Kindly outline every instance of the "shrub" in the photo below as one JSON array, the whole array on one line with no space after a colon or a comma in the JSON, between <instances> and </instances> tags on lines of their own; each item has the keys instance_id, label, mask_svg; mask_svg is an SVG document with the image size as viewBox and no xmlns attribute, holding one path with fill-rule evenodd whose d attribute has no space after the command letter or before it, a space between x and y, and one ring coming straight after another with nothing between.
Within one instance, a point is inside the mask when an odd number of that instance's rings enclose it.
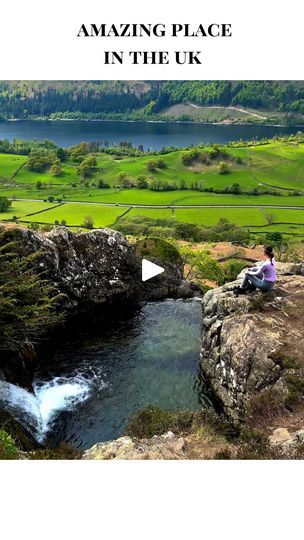
<instances>
[{"instance_id":1,"label":"shrub","mask_svg":"<svg viewBox=\"0 0 304 540\"><path fill-rule=\"evenodd\" d=\"M247 417L249 425L267 425L277 416L283 413L285 409L285 400L284 396L280 390L275 388L271 388L262 391L251 399L247 407Z\"/></svg>"},{"instance_id":2,"label":"shrub","mask_svg":"<svg viewBox=\"0 0 304 540\"><path fill-rule=\"evenodd\" d=\"M240 438L239 444L237 450L236 459L241 460L254 460L277 459L281 459L282 456L279 450L271 447L268 443L267 438L255 431L246 430L247 432L245 436L243 432L243 434Z\"/></svg>"},{"instance_id":3,"label":"shrub","mask_svg":"<svg viewBox=\"0 0 304 540\"><path fill-rule=\"evenodd\" d=\"M51 151L44 148L38 148L40 149L35 149L31 151L28 161L26 163L26 168L31 171L38 172L42 172L51 165L57 160L56 154L52 149Z\"/></svg>"},{"instance_id":4,"label":"shrub","mask_svg":"<svg viewBox=\"0 0 304 540\"><path fill-rule=\"evenodd\" d=\"M61 443L58 448L52 449L46 448L48 449L40 449L32 452L28 454L30 460L74 460L81 459L82 455L82 451L73 447L72 445L65 443Z\"/></svg>"},{"instance_id":5,"label":"shrub","mask_svg":"<svg viewBox=\"0 0 304 540\"><path fill-rule=\"evenodd\" d=\"M227 191L232 194L237 195L241 194L242 192L240 185L237 183L233 183L228 189Z\"/></svg>"},{"instance_id":6,"label":"shrub","mask_svg":"<svg viewBox=\"0 0 304 540\"><path fill-rule=\"evenodd\" d=\"M196 149L192 149L182 154L182 160L183 166L189 166L195 161L199 159L200 155L199 151Z\"/></svg>"},{"instance_id":7,"label":"shrub","mask_svg":"<svg viewBox=\"0 0 304 540\"><path fill-rule=\"evenodd\" d=\"M286 378L288 389L288 394L286 398L286 404L289 408L300 404L304 402L304 378L297 375L291 375Z\"/></svg>"},{"instance_id":8,"label":"shrub","mask_svg":"<svg viewBox=\"0 0 304 540\"><path fill-rule=\"evenodd\" d=\"M93 229L94 225L94 220L92 216L91 215L87 215L84 219L82 226L89 229Z\"/></svg>"},{"instance_id":9,"label":"shrub","mask_svg":"<svg viewBox=\"0 0 304 540\"><path fill-rule=\"evenodd\" d=\"M229 167L227 163L222 161L221 163L220 161L218 168L219 174L227 174L229 171Z\"/></svg>"},{"instance_id":10,"label":"shrub","mask_svg":"<svg viewBox=\"0 0 304 540\"><path fill-rule=\"evenodd\" d=\"M205 279L209 280L214 281L218 284L224 283L224 273L222 269L220 264L213 258L206 254L202 254L197 258L196 265L198 274L201 279Z\"/></svg>"},{"instance_id":11,"label":"shrub","mask_svg":"<svg viewBox=\"0 0 304 540\"><path fill-rule=\"evenodd\" d=\"M150 172L154 172L156 170L157 166L157 162L155 161L148 161L147 164L147 170Z\"/></svg>"},{"instance_id":12,"label":"shrub","mask_svg":"<svg viewBox=\"0 0 304 540\"><path fill-rule=\"evenodd\" d=\"M61 173L61 168L59 160L58 160L51 166L50 171L50 173L51 175L56 177L60 175Z\"/></svg>"},{"instance_id":13,"label":"shrub","mask_svg":"<svg viewBox=\"0 0 304 540\"><path fill-rule=\"evenodd\" d=\"M30 229L36 231L38 231L40 227L39 223L35 222L31 222L29 226Z\"/></svg>"},{"instance_id":14,"label":"shrub","mask_svg":"<svg viewBox=\"0 0 304 540\"><path fill-rule=\"evenodd\" d=\"M191 428L195 412L189 411L172 412L167 410L163 410L155 406L148 406L137 413L130 419L126 429L126 434L132 437L141 438L149 438L166 432L170 430L179 432Z\"/></svg>"},{"instance_id":15,"label":"shrub","mask_svg":"<svg viewBox=\"0 0 304 540\"><path fill-rule=\"evenodd\" d=\"M141 175L137 177L136 181L136 185L138 189L147 189L149 186L149 184L146 177L147 176Z\"/></svg>"},{"instance_id":16,"label":"shrub","mask_svg":"<svg viewBox=\"0 0 304 540\"><path fill-rule=\"evenodd\" d=\"M156 163L157 168L161 169L165 169L167 167L166 163L163 159L159 159Z\"/></svg>"},{"instance_id":17,"label":"shrub","mask_svg":"<svg viewBox=\"0 0 304 540\"><path fill-rule=\"evenodd\" d=\"M224 274L224 282L227 282L234 281L242 270L243 270L244 266L244 262L243 262L239 260L232 259L227 261L222 265L222 267Z\"/></svg>"},{"instance_id":18,"label":"shrub","mask_svg":"<svg viewBox=\"0 0 304 540\"><path fill-rule=\"evenodd\" d=\"M171 244L159 238L150 238L150 237L140 241L136 243L135 251L136 255L141 258L144 257L148 257L158 259L165 262L169 262L178 266L182 266L182 260L178 250Z\"/></svg>"},{"instance_id":19,"label":"shrub","mask_svg":"<svg viewBox=\"0 0 304 540\"><path fill-rule=\"evenodd\" d=\"M103 179L99 179L98 182L98 186L96 186L100 189L105 189L110 187L108 183L104 182L104 180Z\"/></svg>"},{"instance_id":20,"label":"shrub","mask_svg":"<svg viewBox=\"0 0 304 540\"><path fill-rule=\"evenodd\" d=\"M2 429L0 429L0 459L3 460L14 460L19 458L19 451L12 436Z\"/></svg>"},{"instance_id":21,"label":"shrub","mask_svg":"<svg viewBox=\"0 0 304 540\"><path fill-rule=\"evenodd\" d=\"M5 212L9 209L12 204L12 202L8 199L5 197L0 196L0 212Z\"/></svg>"},{"instance_id":22,"label":"shrub","mask_svg":"<svg viewBox=\"0 0 304 540\"><path fill-rule=\"evenodd\" d=\"M18 238L21 233L18 229L11 229L0 233L0 255L1 259L0 272L0 287L1 291L0 314L0 354L17 350L26 339L36 343L45 332L63 320L65 312L57 312L57 307L62 301L64 295L58 295L53 286L38 274L40 252L24 257L20 255L21 247L18 242ZM38 271L33 271L36 266Z\"/></svg>"}]
</instances>

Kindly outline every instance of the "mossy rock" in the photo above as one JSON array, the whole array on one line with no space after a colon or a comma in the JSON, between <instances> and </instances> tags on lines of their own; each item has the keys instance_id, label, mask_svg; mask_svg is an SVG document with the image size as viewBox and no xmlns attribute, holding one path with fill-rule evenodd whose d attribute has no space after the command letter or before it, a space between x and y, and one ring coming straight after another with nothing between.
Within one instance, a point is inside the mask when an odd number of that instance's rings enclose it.
<instances>
[{"instance_id":1,"label":"mossy rock","mask_svg":"<svg viewBox=\"0 0 304 540\"><path fill-rule=\"evenodd\" d=\"M140 258L145 257L161 261L170 263L182 268L183 264L181 257L178 250L174 246L168 242L159 238L151 238L147 237L135 243L135 252L136 256Z\"/></svg>"},{"instance_id":2,"label":"mossy rock","mask_svg":"<svg viewBox=\"0 0 304 540\"><path fill-rule=\"evenodd\" d=\"M19 228L15 226L7 227L4 226L0 227L0 245L3 246L11 242L15 242L21 239L22 237L22 230Z\"/></svg>"},{"instance_id":3,"label":"mossy rock","mask_svg":"<svg viewBox=\"0 0 304 540\"><path fill-rule=\"evenodd\" d=\"M36 449L40 447L36 440L34 438L12 415L5 411L0 410L0 430L4 430L6 432L11 435L17 446L20 450L25 451L30 451Z\"/></svg>"},{"instance_id":4,"label":"mossy rock","mask_svg":"<svg viewBox=\"0 0 304 540\"><path fill-rule=\"evenodd\" d=\"M20 458L19 450L14 439L9 433L2 429L0 429L0 460L15 460Z\"/></svg>"}]
</instances>

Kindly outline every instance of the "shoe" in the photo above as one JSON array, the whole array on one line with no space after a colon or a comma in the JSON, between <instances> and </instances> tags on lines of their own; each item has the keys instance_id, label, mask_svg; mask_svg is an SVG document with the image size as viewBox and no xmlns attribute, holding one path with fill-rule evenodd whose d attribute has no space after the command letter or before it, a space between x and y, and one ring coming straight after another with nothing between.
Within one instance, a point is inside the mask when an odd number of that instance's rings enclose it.
<instances>
[{"instance_id":1,"label":"shoe","mask_svg":"<svg viewBox=\"0 0 304 540\"><path fill-rule=\"evenodd\" d=\"M248 289L248 293L249 291L250 293L256 291L257 287L256 289L256 286L251 283L248 285L247 291Z\"/></svg>"},{"instance_id":2,"label":"shoe","mask_svg":"<svg viewBox=\"0 0 304 540\"><path fill-rule=\"evenodd\" d=\"M243 295L247 293L247 289L245 289L239 286L235 286L237 287L234 287L233 292L236 296Z\"/></svg>"}]
</instances>

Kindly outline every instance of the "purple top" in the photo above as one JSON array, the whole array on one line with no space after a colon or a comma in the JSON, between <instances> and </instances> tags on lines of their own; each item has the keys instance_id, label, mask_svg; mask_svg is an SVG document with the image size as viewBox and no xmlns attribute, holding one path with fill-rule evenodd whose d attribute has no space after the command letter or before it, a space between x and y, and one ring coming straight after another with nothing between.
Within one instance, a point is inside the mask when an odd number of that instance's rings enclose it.
<instances>
[{"instance_id":1,"label":"purple top","mask_svg":"<svg viewBox=\"0 0 304 540\"><path fill-rule=\"evenodd\" d=\"M263 273L263 275L264 279L271 282L275 282L277 278L276 271L275 259L273 257L272 262L274 264L271 264L270 260L265 261L261 266L257 267L256 268L254 272L251 273L254 274L257 272L259 273Z\"/></svg>"}]
</instances>

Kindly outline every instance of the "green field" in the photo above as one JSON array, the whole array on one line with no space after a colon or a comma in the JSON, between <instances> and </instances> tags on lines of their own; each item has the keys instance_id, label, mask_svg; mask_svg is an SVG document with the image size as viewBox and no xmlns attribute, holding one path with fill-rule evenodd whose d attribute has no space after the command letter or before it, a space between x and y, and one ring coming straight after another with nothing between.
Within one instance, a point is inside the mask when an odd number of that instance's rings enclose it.
<instances>
[{"instance_id":1,"label":"green field","mask_svg":"<svg viewBox=\"0 0 304 540\"><path fill-rule=\"evenodd\" d=\"M27 157L25 156L14 155L8 154L0 154L0 179L8 179L12 177L12 176L19 168L22 165L27 161Z\"/></svg>"},{"instance_id":2,"label":"green field","mask_svg":"<svg viewBox=\"0 0 304 540\"><path fill-rule=\"evenodd\" d=\"M117 184L117 179L120 172L124 172L130 180L135 180L139 176L145 176L162 181L172 182L178 182L183 179L188 187L194 181L202 182L204 186L221 188L230 185L234 182L238 182L242 186L248 188L257 186L257 182L251 175L250 168L246 166L245 161L243 166L235 164L232 168L229 175L220 175L218 172L218 162L212 163L208 166L204 165L194 164L188 167L182 164L182 158L184 151L180 150L166 155L155 158L151 156L122 158L118 160L113 156L102 155L98 160L99 173L102 178L111 185ZM152 173L148 170L147 166L149 162L155 160L162 159L165 164L165 168L161 169L157 168ZM243 150L228 149L228 155L244 157L247 163L248 156L248 150Z\"/></svg>"},{"instance_id":3,"label":"green field","mask_svg":"<svg viewBox=\"0 0 304 540\"><path fill-rule=\"evenodd\" d=\"M113 224L116 218L125 212L128 209L120 209L113 207L107 207L99 205L81 204L68 203L43 213L34 215L27 219L31 222L49 223L52 224L56 221L60 222L64 220L71 226L81 226L86 216L90 215L93 218L95 227L104 227Z\"/></svg>"},{"instance_id":4,"label":"green field","mask_svg":"<svg viewBox=\"0 0 304 540\"><path fill-rule=\"evenodd\" d=\"M124 214L127 219L136 215L162 219L173 219L177 221L193 223L201 225L212 226L216 224L220 218L225 218L237 225L263 232L264 231L279 229L288 232L304 232L304 210L291 210L248 208L220 208L204 208L174 209L160 209L128 208L110 207L97 204L89 204L65 203L60 206L53 206L47 203L20 201L15 201L9 212L0 214L0 219L10 219L15 215L19 217L21 221L47 223L52 224L56 221L65 220L69 226L81 226L85 217L90 214L93 218L95 227L112 225L116 218ZM266 217L270 214L274 224L269 225ZM35 212L39 213L29 216L28 215Z\"/></svg>"},{"instance_id":5,"label":"green field","mask_svg":"<svg viewBox=\"0 0 304 540\"><path fill-rule=\"evenodd\" d=\"M237 225L245 227L262 226L268 226L267 215L270 213L274 223L282 223L287 222L295 224L300 227L304 227L304 210L287 210L273 209L271 210L255 208L242 208L238 209L230 208L224 208L180 209L176 209L173 211L169 209L136 209L131 209L126 216L126 218L136 215L164 219L174 219L177 221L193 223L201 225L212 226L217 224L220 218L225 218ZM275 227L275 224L270 227Z\"/></svg>"},{"instance_id":6,"label":"green field","mask_svg":"<svg viewBox=\"0 0 304 540\"><path fill-rule=\"evenodd\" d=\"M93 216L95 226L110 225L130 208L127 216L138 215L150 217L160 217L204 225L215 225L222 216L240 226L249 227L253 230L278 230L292 232L303 231L304 212L290 208L268 208L273 205L281 207L288 206L304 207L304 144L296 142L277 141L264 145L238 148L222 147L229 170L229 174L219 174L219 161L209 159L209 164L199 161L186 166L181 162L185 149L158 156L121 157L103 153L97 154L97 166L84 184L77 173L77 164L70 161L62 163L62 173L56 178L47 170L43 173L30 172L26 165L27 156L0 154L0 195L15 199L9 211L0 215L1 220L17 216L27 221L38 221L48 223L65 220L70 225L80 226L87 215ZM131 184L135 184L138 176L144 176L150 181L154 179L171 184L183 181L188 188L163 191L153 191L149 189L120 188L119 173L124 173ZM223 189L237 183L244 192L256 188L263 192L271 189L277 191L277 195L262 193L258 195L220 193L192 190L188 187L194 182L198 182L205 188ZM58 198L66 204L26 219L25 215L54 206ZM152 172L148 170L148 162L160 160L165 164L163 168L156 167ZM196 206L207 204L210 208L177 208L172 215L171 206ZM109 184L110 189L98 189L98 183L100 179ZM131 208L137 205L164 206L169 208ZM250 205L255 208L228 208L229 204L235 206ZM202 150L208 155L212 149L207 147ZM102 202L117 205L112 207L103 206ZM269 224L267 214L271 214L273 224ZM44 202L51 196L55 198L54 202ZM227 208L211 208L221 204ZM294 195L295 189L303 194ZM42 187L37 186L38 180L42 183Z\"/></svg>"},{"instance_id":7,"label":"green field","mask_svg":"<svg viewBox=\"0 0 304 540\"><path fill-rule=\"evenodd\" d=\"M79 182L79 178L77 176L75 165L67 163L62 165L62 171L60 176L56 177L52 176L49 171L42 173L33 172L28 170L25 166L19 171L15 177L15 182L18 184L35 184L39 181L47 185L51 183L55 185L62 184L70 184L75 182Z\"/></svg>"},{"instance_id":8,"label":"green field","mask_svg":"<svg viewBox=\"0 0 304 540\"><path fill-rule=\"evenodd\" d=\"M86 189L65 190L54 188L46 190L39 190L22 188L17 190L13 190L9 188L1 188L0 194L9 198L14 197L22 199L39 199L43 201L50 195L66 199L68 201L91 202L122 204L130 206L137 204L162 206L179 205L191 206L204 205L233 205L240 206L245 205L264 206L304 206L304 196L292 196L284 195L279 197L271 195L262 195L256 196L204 193L200 193L192 191L182 191L178 190L174 191L158 192L147 190L129 189L120 191L111 189L110 190Z\"/></svg>"},{"instance_id":9,"label":"green field","mask_svg":"<svg viewBox=\"0 0 304 540\"><path fill-rule=\"evenodd\" d=\"M9 220L13 218L13 216L17 216L19 218L24 219L27 215L32 213L44 211L43 213L36 215L38 216L42 215L46 216L48 214L45 210L55 205L53 204L41 202L23 201L14 201L8 211L0 214L0 220ZM31 221L34 217L34 216L27 218Z\"/></svg>"}]
</instances>

